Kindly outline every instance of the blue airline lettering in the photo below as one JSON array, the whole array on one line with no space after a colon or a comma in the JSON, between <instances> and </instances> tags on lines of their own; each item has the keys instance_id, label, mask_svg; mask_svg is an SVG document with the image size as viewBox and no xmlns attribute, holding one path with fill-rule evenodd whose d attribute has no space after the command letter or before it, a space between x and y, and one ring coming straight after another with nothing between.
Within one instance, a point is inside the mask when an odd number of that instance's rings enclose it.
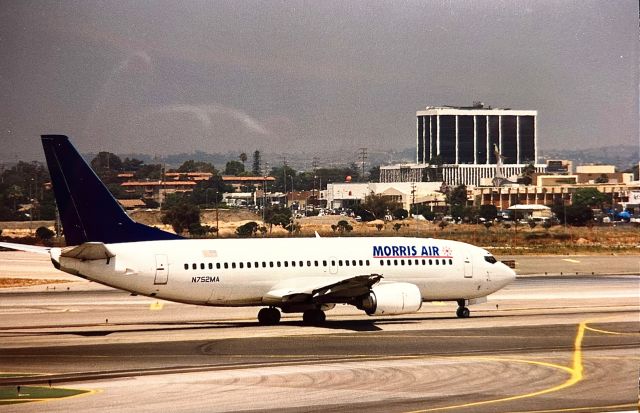
<instances>
[{"instance_id":1,"label":"blue airline lettering","mask_svg":"<svg viewBox=\"0 0 640 413\"><path fill-rule=\"evenodd\" d=\"M413 257L418 256L418 250L420 251L420 256L425 257L435 257L440 256L440 248L437 246L431 246L423 245L420 250L417 249L420 248L411 244L407 246L373 246L373 257Z\"/></svg>"}]
</instances>

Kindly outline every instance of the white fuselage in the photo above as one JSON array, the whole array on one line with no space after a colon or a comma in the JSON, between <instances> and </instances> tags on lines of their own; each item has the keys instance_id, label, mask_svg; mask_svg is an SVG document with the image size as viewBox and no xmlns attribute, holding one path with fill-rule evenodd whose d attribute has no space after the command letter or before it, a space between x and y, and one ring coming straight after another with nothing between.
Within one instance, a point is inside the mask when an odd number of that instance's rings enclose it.
<instances>
[{"instance_id":1,"label":"white fuselage","mask_svg":"<svg viewBox=\"0 0 640 413\"><path fill-rule=\"evenodd\" d=\"M514 279L515 273L504 264L486 259L491 256L486 250L460 242L427 238L382 237L378 238L295 238L273 239L177 240L110 244L105 245L116 256L110 259L88 260L60 257L60 249L51 250L52 258L60 263L60 269L110 286L144 295L185 303L219 306L257 306L266 304L264 298L278 283L288 280L298 280L300 284L327 281L352 276L377 274L383 277L381 282L405 282L415 284L419 288L423 301L471 299L487 296L503 287Z\"/></svg>"}]
</instances>

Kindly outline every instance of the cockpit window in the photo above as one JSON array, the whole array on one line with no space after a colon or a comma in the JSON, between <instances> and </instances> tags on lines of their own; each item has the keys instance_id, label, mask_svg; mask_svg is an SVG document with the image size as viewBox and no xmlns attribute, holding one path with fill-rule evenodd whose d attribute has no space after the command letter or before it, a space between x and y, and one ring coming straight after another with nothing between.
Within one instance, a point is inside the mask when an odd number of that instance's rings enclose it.
<instances>
[{"instance_id":1,"label":"cockpit window","mask_svg":"<svg viewBox=\"0 0 640 413\"><path fill-rule=\"evenodd\" d=\"M488 263L495 264L497 262L496 258L490 255L486 256L484 256L485 261L490 262Z\"/></svg>"}]
</instances>

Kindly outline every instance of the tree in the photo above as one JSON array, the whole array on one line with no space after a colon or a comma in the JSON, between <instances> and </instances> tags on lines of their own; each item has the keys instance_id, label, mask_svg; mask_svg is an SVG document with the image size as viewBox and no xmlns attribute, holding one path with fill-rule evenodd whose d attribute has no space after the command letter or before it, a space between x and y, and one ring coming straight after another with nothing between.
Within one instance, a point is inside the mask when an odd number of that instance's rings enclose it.
<instances>
[{"instance_id":1,"label":"tree","mask_svg":"<svg viewBox=\"0 0 640 413\"><path fill-rule=\"evenodd\" d=\"M581 188L576 190L573 196L572 204L576 206L584 206L592 208L599 207L604 203L608 201L608 197L604 194L595 188Z\"/></svg>"},{"instance_id":2,"label":"tree","mask_svg":"<svg viewBox=\"0 0 640 413\"><path fill-rule=\"evenodd\" d=\"M403 220L407 218L408 216L408 212L406 209L400 208L396 208L392 213L394 219L399 220Z\"/></svg>"},{"instance_id":3,"label":"tree","mask_svg":"<svg viewBox=\"0 0 640 413\"><path fill-rule=\"evenodd\" d=\"M337 229L341 234L345 232L351 232L353 229L353 227L348 221L344 220L340 220L337 224Z\"/></svg>"},{"instance_id":4,"label":"tree","mask_svg":"<svg viewBox=\"0 0 640 413\"><path fill-rule=\"evenodd\" d=\"M423 204L416 206L416 213L417 215L421 215L427 220L432 221L434 220L436 216L434 212L427 206Z\"/></svg>"},{"instance_id":5,"label":"tree","mask_svg":"<svg viewBox=\"0 0 640 413\"><path fill-rule=\"evenodd\" d=\"M166 210L162 217L162 223L171 225L174 230L177 234L181 234L187 229L194 228L194 224L200 225L200 211L197 206L186 202L180 202Z\"/></svg>"},{"instance_id":6,"label":"tree","mask_svg":"<svg viewBox=\"0 0 640 413\"><path fill-rule=\"evenodd\" d=\"M98 176L107 172L117 172L122 171L122 160L116 155L110 152L102 151L97 154L90 162L91 168L95 171Z\"/></svg>"},{"instance_id":7,"label":"tree","mask_svg":"<svg viewBox=\"0 0 640 413\"><path fill-rule=\"evenodd\" d=\"M609 182L609 179L607 175L603 173L599 177L594 180L594 182L598 184L607 183Z\"/></svg>"},{"instance_id":8,"label":"tree","mask_svg":"<svg viewBox=\"0 0 640 413\"><path fill-rule=\"evenodd\" d=\"M290 223L292 214L290 209L276 205L265 209L265 223L269 224L271 230L273 225L280 226L284 228Z\"/></svg>"},{"instance_id":9,"label":"tree","mask_svg":"<svg viewBox=\"0 0 640 413\"><path fill-rule=\"evenodd\" d=\"M53 231L46 227L42 226L41 226L36 229L35 234L36 238L46 243L47 243L52 239L55 234Z\"/></svg>"},{"instance_id":10,"label":"tree","mask_svg":"<svg viewBox=\"0 0 640 413\"><path fill-rule=\"evenodd\" d=\"M393 211L400 207L400 204L394 201L387 197L381 195L377 195L372 192L367 196L365 197L365 201L361 203L358 209L358 213L365 221L365 216L360 212L363 210L374 216L374 219L383 219L388 212Z\"/></svg>"},{"instance_id":11,"label":"tree","mask_svg":"<svg viewBox=\"0 0 640 413\"><path fill-rule=\"evenodd\" d=\"M243 172L245 168L245 162L246 162L248 158L246 153L242 152L239 156L239 158L243 165Z\"/></svg>"},{"instance_id":12,"label":"tree","mask_svg":"<svg viewBox=\"0 0 640 413\"><path fill-rule=\"evenodd\" d=\"M447 202L450 206L451 210L451 215L455 218L461 218L465 216L465 209L467 205L467 189L465 185L461 184L456 187L452 190L446 190L445 194Z\"/></svg>"},{"instance_id":13,"label":"tree","mask_svg":"<svg viewBox=\"0 0 640 413\"><path fill-rule=\"evenodd\" d=\"M186 160L177 170L177 172L201 172L216 173L214 165L210 163L202 161Z\"/></svg>"},{"instance_id":14,"label":"tree","mask_svg":"<svg viewBox=\"0 0 640 413\"><path fill-rule=\"evenodd\" d=\"M494 221L497 216L497 208L495 205L491 204L489 205L481 205L479 211L479 215L487 221Z\"/></svg>"},{"instance_id":15,"label":"tree","mask_svg":"<svg viewBox=\"0 0 640 413\"><path fill-rule=\"evenodd\" d=\"M533 181L533 176L536 172L535 167L532 163L528 163L522 170L521 176L522 177L518 178L517 182L525 185L531 185Z\"/></svg>"},{"instance_id":16,"label":"tree","mask_svg":"<svg viewBox=\"0 0 640 413\"><path fill-rule=\"evenodd\" d=\"M369 181L372 182L379 182L380 180L380 167L379 165L377 166L373 166L369 171Z\"/></svg>"},{"instance_id":17,"label":"tree","mask_svg":"<svg viewBox=\"0 0 640 413\"><path fill-rule=\"evenodd\" d=\"M230 175L237 176L241 174L245 171L244 164L238 161L233 160L227 162L225 168L224 174L226 175Z\"/></svg>"},{"instance_id":18,"label":"tree","mask_svg":"<svg viewBox=\"0 0 640 413\"><path fill-rule=\"evenodd\" d=\"M560 222L565 222L570 225L575 226L584 226L593 221L593 212L592 208L586 205L575 205L564 206L561 204L555 204L552 208L552 210L556 215Z\"/></svg>"},{"instance_id":19,"label":"tree","mask_svg":"<svg viewBox=\"0 0 640 413\"><path fill-rule=\"evenodd\" d=\"M234 191L230 185L225 184L220 175L215 174L212 177L205 181L199 181L195 186L190 196L192 203L207 207L212 204L217 204L221 202L224 193Z\"/></svg>"},{"instance_id":20,"label":"tree","mask_svg":"<svg viewBox=\"0 0 640 413\"><path fill-rule=\"evenodd\" d=\"M286 166L276 167L272 168L270 172L270 176L274 176L275 180L271 186L272 190L276 191L285 192L285 178L286 180L286 189L290 191L292 187L291 181L291 177L297 180L297 171L287 165ZM298 184L297 186L298 189L303 189Z\"/></svg>"},{"instance_id":21,"label":"tree","mask_svg":"<svg viewBox=\"0 0 640 413\"><path fill-rule=\"evenodd\" d=\"M252 174L255 176L262 176L261 163L261 155L260 151L256 150L257 151L254 151L253 157Z\"/></svg>"},{"instance_id":22,"label":"tree","mask_svg":"<svg viewBox=\"0 0 640 413\"><path fill-rule=\"evenodd\" d=\"M252 221L251 221L242 225L236 229L236 234L241 237L253 237L257 233L259 226L256 222Z\"/></svg>"}]
</instances>

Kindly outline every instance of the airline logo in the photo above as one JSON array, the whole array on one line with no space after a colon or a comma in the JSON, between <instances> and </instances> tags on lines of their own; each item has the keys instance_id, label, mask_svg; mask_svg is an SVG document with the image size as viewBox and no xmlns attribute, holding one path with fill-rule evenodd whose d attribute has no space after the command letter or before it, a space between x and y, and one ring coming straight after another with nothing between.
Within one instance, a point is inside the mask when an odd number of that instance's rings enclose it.
<instances>
[{"instance_id":1,"label":"airline logo","mask_svg":"<svg viewBox=\"0 0 640 413\"><path fill-rule=\"evenodd\" d=\"M373 246L373 257L376 258L452 258L452 251L450 247L440 247L433 245L414 246L416 245L400 246L395 245L391 246Z\"/></svg>"}]
</instances>

